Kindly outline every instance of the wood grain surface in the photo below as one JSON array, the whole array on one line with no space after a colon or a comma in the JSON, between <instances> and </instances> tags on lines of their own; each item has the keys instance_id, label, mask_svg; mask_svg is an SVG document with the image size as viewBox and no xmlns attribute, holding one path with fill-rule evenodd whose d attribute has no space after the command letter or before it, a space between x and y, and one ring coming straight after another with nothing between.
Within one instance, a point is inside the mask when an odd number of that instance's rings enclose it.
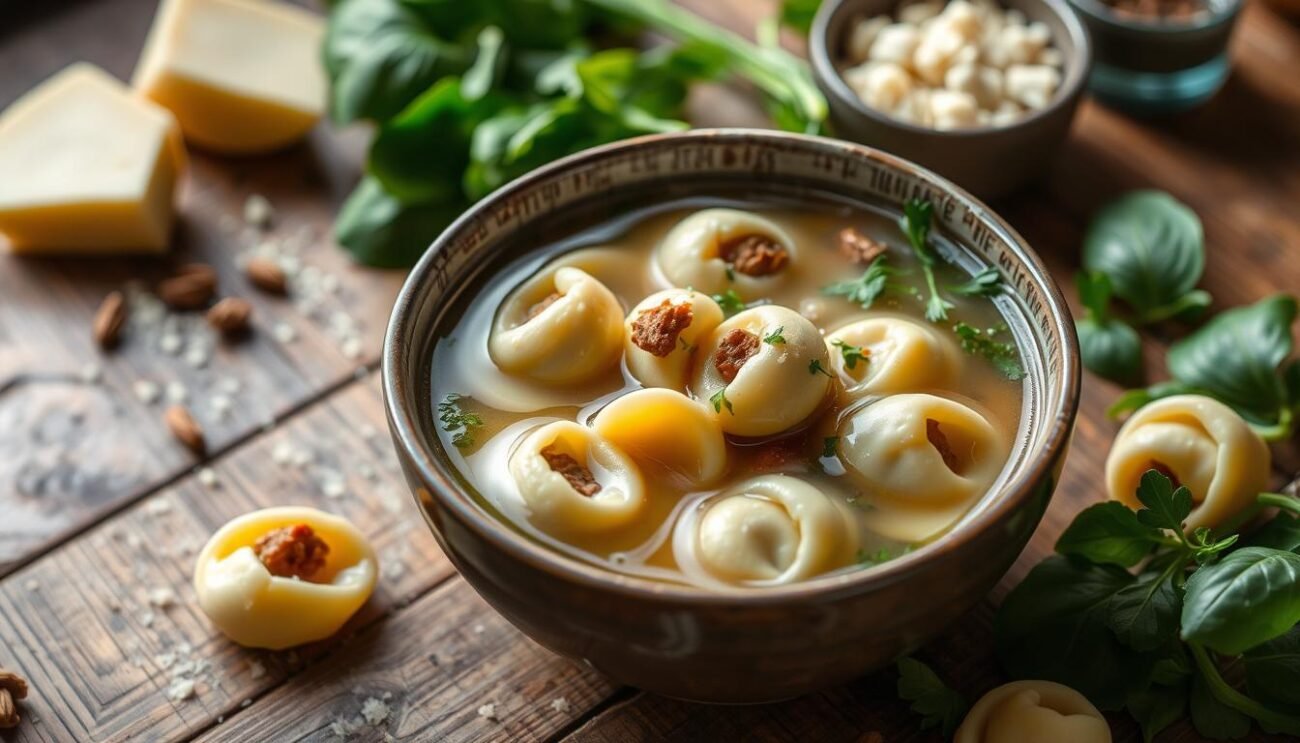
<instances>
[{"instance_id":1,"label":"wood grain surface","mask_svg":"<svg viewBox=\"0 0 1300 743\"><path fill-rule=\"evenodd\" d=\"M182 222L174 252L166 259L18 259L0 253L0 666L17 669L33 683L23 725L0 736L9 741L550 740L726 740L909 741L934 740L896 699L890 671L784 704L708 708L616 687L590 670L537 648L479 600L438 551L393 466L374 369L390 304L402 276L354 267L329 238L332 214L357 177L366 133L321 127L301 146L267 158L223 159L197 153L181 194ZM1220 309L1300 287L1300 268L1289 258L1300 235L1300 31L1257 4L1245 11L1233 48L1234 72L1224 90L1205 108L1167 120L1137 121L1087 101L1047 180L994 205L1036 247L1063 284L1073 277L1083 229L1095 208L1122 190L1147 186L1169 191L1201 214L1210 248L1205 284ZM226 519L255 507L303 503L345 514L375 540L384 573L376 596L337 638L290 653L241 650L218 635L195 608L189 578L197 547ZM988 600L919 654L971 699L1002 681L992 655L991 624L997 601L1045 555L1075 512L1103 497L1099 473L1117 425L1103 415L1120 388L1087 374L1073 447L1056 496L1030 546ZM16 3L0 9L0 108L72 60L87 59L127 78L156 3L152 0ZM255 333L237 345L219 342L196 315L171 326L132 324L120 349L105 355L91 342L91 319L105 292L130 286L143 293L178 265L193 260L218 268L221 293L253 301ZM289 300L260 294L242 277L242 257L267 241L288 249L308 275ZM711 85L692 92L688 110L701 125L761 124L761 115L742 91ZM209 456L202 463L172 439L161 422L168 388L184 397L209 437ZM771 2L688 0L701 15L746 34L772 9ZM243 223L243 203L254 192L271 200L277 219L265 234ZM1151 378L1161 378L1163 350L1182 328L1158 327L1144 337ZM1275 448L1275 480L1281 485L1300 468L1300 448ZM1140 740L1131 720L1112 719L1118 741ZM1161 735L1160 741L1198 740L1186 724ZM188 355L190 344L208 350L201 365ZM141 381L155 385L159 400L142 393ZM179 350L162 338L180 335Z\"/></svg>"}]
</instances>

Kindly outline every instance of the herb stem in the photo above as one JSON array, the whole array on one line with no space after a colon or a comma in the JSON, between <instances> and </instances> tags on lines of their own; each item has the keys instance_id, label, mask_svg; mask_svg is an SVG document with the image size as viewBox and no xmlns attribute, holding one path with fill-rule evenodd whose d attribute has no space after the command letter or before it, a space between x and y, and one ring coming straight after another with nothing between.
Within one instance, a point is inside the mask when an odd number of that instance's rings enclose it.
<instances>
[{"instance_id":1,"label":"herb stem","mask_svg":"<svg viewBox=\"0 0 1300 743\"><path fill-rule=\"evenodd\" d=\"M1279 411L1277 423L1269 426L1263 426L1255 424L1250 424L1252 428L1261 438L1268 442L1275 442L1284 440L1290 437L1293 429L1294 417L1292 409L1288 406L1283 406Z\"/></svg>"},{"instance_id":2,"label":"herb stem","mask_svg":"<svg viewBox=\"0 0 1300 743\"><path fill-rule=\"evenodd\" d=\"M1271 731L1278 731L1293 735L1300 735L1300 718L1274 711L1229 685L1222 677L1217 666L1203 646L1198 643L1187 643L1200 671L1215 699L1226 706L1254 719Z\"/></svg>"},{"instance_id":3,"label":"herb stem","mask_svg":"<svg viewBox=\"0 0 1300 743\"><path fill-rule=\"evenodd\" d=\"M1261 508L1269 506L1276 507L1294 514L1300 515L1300 500L1280 493L1262 493L1257 496L1257 505Z\"/></svg>"}]
</instances>

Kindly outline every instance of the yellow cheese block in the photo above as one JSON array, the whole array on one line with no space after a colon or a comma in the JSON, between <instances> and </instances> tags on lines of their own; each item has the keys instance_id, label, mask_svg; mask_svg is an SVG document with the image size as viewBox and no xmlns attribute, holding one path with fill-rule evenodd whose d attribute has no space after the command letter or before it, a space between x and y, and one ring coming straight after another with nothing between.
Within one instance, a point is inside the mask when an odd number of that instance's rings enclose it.
<instances>
[{"instance_id":1,"label":"yellow cheese block","mask_svg":"<svg viewBox=\"0 0 1300 743\"><path fill-rule=\"evenodd\" d=\"M167 247L174 214L175 185L186 161L179 126L169 112L134 96L126 86L92 64L78 63L63 70L23 96L0 115L0 231L15 252L65 252L162 251Z\"/></svg>"},{"instance_id":2,"label":"yellow cheese block","mask_svg":"<svg viewBox=\"0 0 1300 743\"><path fill-rule=\"evenodd\" d=\"M320 17L307 11L263 0L164 0L157 14L133 78L133 85L146 97L173 111L189 143L223 154L254 154L282 148L302 138L321 116L328 94L319 51L325 25Z\"/></svg>"}]
</instances>

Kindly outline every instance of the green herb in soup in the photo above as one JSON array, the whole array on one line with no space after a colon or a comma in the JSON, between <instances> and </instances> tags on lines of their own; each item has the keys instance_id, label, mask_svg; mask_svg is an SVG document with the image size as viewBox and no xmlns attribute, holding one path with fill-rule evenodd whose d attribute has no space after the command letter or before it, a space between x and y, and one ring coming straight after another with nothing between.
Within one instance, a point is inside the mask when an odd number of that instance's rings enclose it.
<instances>
[{"instance_id":1,"label":"green herb in soup","mask_svg":"<svg viewBox=\"0 0 1300 743\"><path fill-rule=\"evenodd\" d=\"M941 287L981 287L942 298L944 312L965 327L1001 327L988 272L966 277L942 260L929 224L915 221L930 208L913 203L911 221L844 207L693 203L653 207L619 220L616 230L598 225L508 267L467 299L454 332L436 346L433 379L441 421L456 464L492 511L532 538L567 554L628 574L713 588L778 585L888 561L944 533L983 497L999 476L1017 434L1022 394L1018 353L1010 340L984 338L977 352L962 351L971 341L926 317ZM888 253L891 289L864 303L851 293L826 292L884 260Z\"/></svg>"}]
</instances>

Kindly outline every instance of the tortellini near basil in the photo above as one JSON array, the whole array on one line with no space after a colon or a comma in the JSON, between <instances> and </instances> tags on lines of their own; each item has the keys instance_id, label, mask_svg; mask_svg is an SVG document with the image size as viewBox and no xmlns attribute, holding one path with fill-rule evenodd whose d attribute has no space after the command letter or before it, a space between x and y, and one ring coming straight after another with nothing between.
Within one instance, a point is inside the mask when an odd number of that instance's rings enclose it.
<instances>
[{"instance_id":1,"label":"tortellini near basil","mask_svg":"<svg viewBox=\"0 0 1300 743\"><path fill-rule=\"evenodd\" d=\"M909 393L886 397L858 409L840 426L839 453L849 473L861 482L873 508L864 515L870 528L888 538L906 542L920 542L950 527L992 486L1008 457L1009 443L985 413L965 403L929 394Z\"/></svg>"},{"instance_id":2,"label":"tortellini near basil","mask_svg":"<svg viewBox=\"0 0 1300 743\"><path fill-rule=\"evenodd\" d=\"M1211 398L1198 395L1179 395L1158 400L1140 409L1127 420L1116 437L1106 462L1106 482L1110 497L1134 508L1140 507L1136 492L1142 475L1151 468L1163 472L1177 484L1186 486L1192 494L1194 506L1184 525L1190 531L1202 526L1213 528L1221 525L1254 503L1257 495L1267 489L1271 460L1270 450L1244 420L1229 407Z\"/></svg>"},{"instance_id":3,"label":"tortellini near basil","mask_svg":"<svg viewBox=\"0 0 1300 743\"><path fill-rule=\"evenodd\" d=\"M646 501L645 485L639 468L629 455L588 428L571 421L557 421L542 426L524 438L510 456L508 469L529 512L529 520L540 529L556 536L587 534L609 531L628 525L641 513Z\"/></svg>"},{"instance_id":4,"label":"tortellini near basil","mask_svg":"<svg viewBox=\"0 0 1300 743\"><path fill-rule=\"evenodd\" d=\"M1009 683L989 691L973 706L954 736L954 743L1024 743L1040 741L1052 743L1111 743L1112 736L1105 718L1087 698L1072 688L1050 681L1026 680Z\"/></svg>"},{"instance_id":5,"label":"tortellini near basil","mask_svg":"<svg viewBox=\"0 0 1300 743\"><path fill-rule=\"evenodd\" d=\"M783 584L805 579L848 564L858 548L858 534L845 508L812 484L786 475L765 475L737 485L701 505L702 512L688 515L679 522L674 538L674 555L683 570L702 579L732 584Z\"/></svg>"},{"instance_id":6,"label":"tortellini near basil","mask_svg":"<svg viewBox=\"0 0 1300 743\"><path fill-rule=\"evenodd\" d=\"M634 391L622 396L605 406L591 422L594 433L628 454L641 465L662 467L679 476L691 487L713 482L725 472L727 461L726 442L716 418L699 403L678 392L664 389L653 388Z\"/></svg>"},{"instance_id":7,"label":"tortellini near basil","mask_svg":"<svg viewBox=\"0 0 1300 743\"><path fill-rule=\"evenodd\" d=\"M891 394L949 387L960 374L963 358L950 337L933 326L895 315L881 315L859 320L838 329L827 336L833 369L840 375L850 396L859 397L868 394Z\"/></svg>"},{"instance_id":8,"label":"tortellini near basil","mask_svg":"<svg viewBox=\"0 0 1300 743\"><path fill-rule=\"evenodd\" d=\"M722 293L732 288L746 301L758 298L782 281L796 258L795 242L780 226L768 219L740 210L725 208L711 208L694 213L676 224L665 236L656 251L656 263L663 276L671 286L688 287L710 294Z\"/></svg>"},{"instance_id":9,"label":"tortellini near basil","mask_svg":"<svg viewBox=\"0 0 1300 743\"><path fill-rule=\"evenodd\" d=\"M584 271L571 267L560 267L544 271L526 282L507 298L497 315L489 341L489 353L494 363L504 372L521 374L546 383L574 383L586 381L610 370L621 355L623 343L623 312L619 301L607 287Z\"/></svg>"},{"instance_id":10,"label":"tortellini near basil","mask_svg":"<svg viewBox=\"0 0 1300 743\"><path fill-rule=\"evenodd\" d=\"M742 311L719 325L700 346L691 389L696 398L709 403L725 432L740 436L763 436L778 433L801 423L820 407L826 398L831 375L827 349L817 328L808 320L792 310L776 305L766 305Z\"/></svg>"},{"instance_id":11,"label":"tortellini near basil","mask_svg":"<svg viewBox=\"0 0 1300 743\"><path fill-rule=\"evenodd\" d=\"M625 359L629 372L645 386L667 388L681 391L686 388L691 367L702 339L724 320L723 312L715 301L703 293L682 289L669 289L652 294L635 307L628 315L625 324Z\"/></svg>"}]
</instances>

